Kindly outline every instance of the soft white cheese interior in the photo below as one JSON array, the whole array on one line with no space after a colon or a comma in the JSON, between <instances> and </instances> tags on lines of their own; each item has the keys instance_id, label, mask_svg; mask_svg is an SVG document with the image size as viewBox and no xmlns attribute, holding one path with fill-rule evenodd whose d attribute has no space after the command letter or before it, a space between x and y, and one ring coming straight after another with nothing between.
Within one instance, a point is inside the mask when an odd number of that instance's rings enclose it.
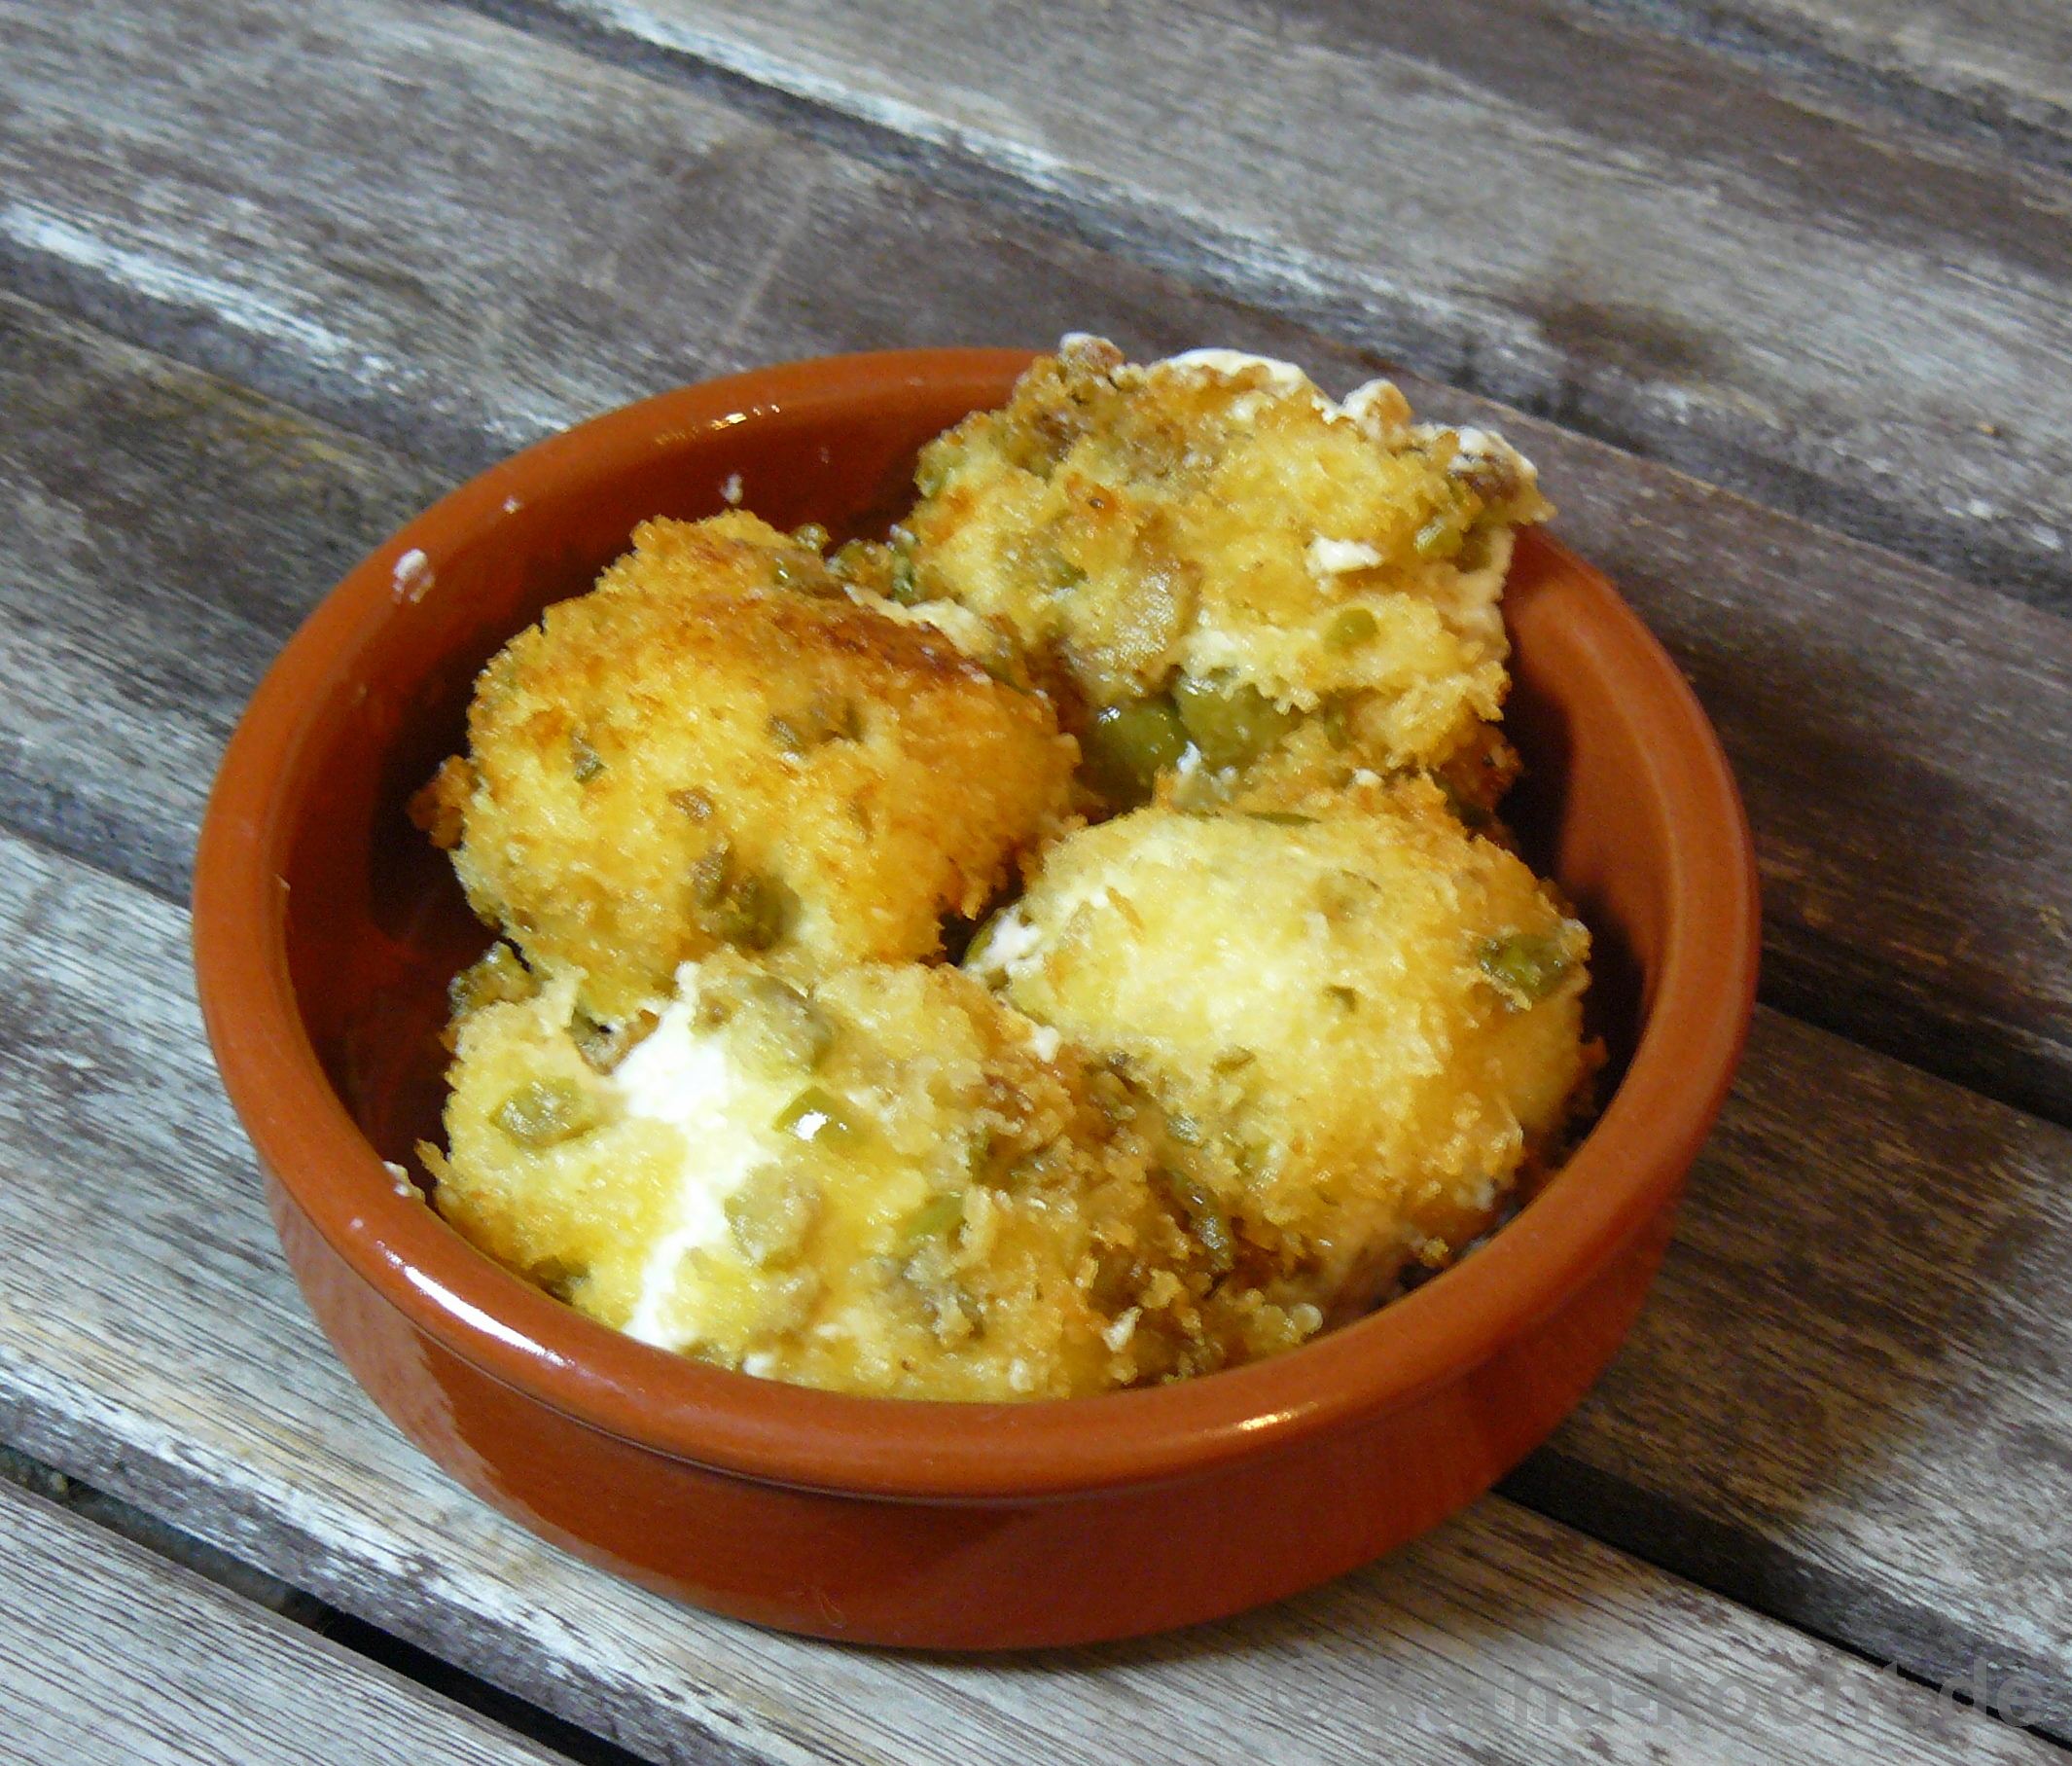
<instances>
[{"instance_id":1,"label":"soft white cheese interior","mask_svg":"<svg viewBox=\"0 0 2072 1766\"><path fill-rule=\"evenodd\" d=\"M684 1142L674 1224L655 1243L644 1267L639 1298L625 1329L642 1341L675 1350L697 1340L686 1290L696 1279L692 1253L726 1243L730 1230L724 1206L751 1172L778 1151L777 1118L798 1088L796 1079L767 1078L744 1069L723 1032L698 1026L699 965L688 962L678 971L678 991L652 1031L625 1057L611 1078L625 1116L668 1125Z\"/></svg>"}]
</instances>

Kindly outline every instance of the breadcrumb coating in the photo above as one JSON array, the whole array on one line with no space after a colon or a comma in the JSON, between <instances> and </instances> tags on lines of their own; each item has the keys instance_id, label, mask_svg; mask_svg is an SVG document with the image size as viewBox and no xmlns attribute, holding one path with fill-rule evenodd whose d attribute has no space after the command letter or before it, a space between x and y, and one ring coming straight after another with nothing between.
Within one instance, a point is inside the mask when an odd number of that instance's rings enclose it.
<instances>
[{"instance_id":1,"label":"breadcrumb coating","mask_svg":"<svg viewBox=\"0 0 2072 1766\"><path fill-rule=\"evenodd\" d=\"M1216 1196L1239 1236L1268 1250L1285 1276L1335 1317L1364 1310L1410 1258L1444 1264L1490 1224L1524 1166L1556 1150L1593 1064L1580 1022L1590 939L1517 856L1462 828L1436 785L1417 779L1317 796L1298 811L1182 812L1155 806L1071 835L1051 848L1025 895L985 929L965 961L1012 1003L1092 1054L1110 1059L1166 1106L1175 1134L1197 1142Z\"/></svg>"},{"instance_id":2,"label":"breadcrumb coating","mask_svg":"<svg viewBox=\"0 0 2072 1766\"><path fill-rule=\"evenodd\" d=\"M448 846L472 905L539 966L579 972L584 1008L609 1017L666 990L679 963L724 945L766 953L779 967L930 957L940 953L944 915L975 916L1067 813L1075 749L1044 698L998 683L935 627L873 607L844 592L814 549L738 512L704 522L648 521L591 593L554 606L484 668L469 715L469 754L448 761L413 808L421 823Z\"/></svg>"},{"instance_id":3,"label":"breadcrumb coating","mask_svg":"<svg viewBox=\"0 0 2072 1766\"><path fill-rule=\"evenodd\" d=\"M912 964L848 966L809 988L794 988L742 957L725 953L686 966L673 998L651 1002L637 1041L599 1049L565 976L527 997L490 996L458 1022L446 1156L428 1148L443 1211L478 1245L597 1318L658 1344L760 1375L868 1394L962 1399L1068 1396L1194 1372L1291 1346L1320 1326L1321 1315L1227 1284L1186 1211L1185 1149L1169 1143L1157 1105L952 968Z\"/></svg>"},{"instance_id":4,"label":"breadcrumb coating","mask_svg":"<svg viewBox=\"0 0 2072 1766\"><path fill-rule=\"evenodd\" d=\"M877 568L893 592L923 604L947 599L1011 626L1081 738L1111 801L1143 801L1152 775L1192 750L1205 775L1245 770L1312 724L1301 766L1285 770L1304 787L1327 773L1440 764L1501 709L1507 648L1498 603L1516 526L1550 515L1529 464L1499 439L1481 431L1413 424L1400 392L1377 380L1336 405L1290 366L1215 350L1136 367L1106 342L1080 337L1029 368L1004 409L974 414L921 452L918 503Z\"/></svg>"}]
</instances>

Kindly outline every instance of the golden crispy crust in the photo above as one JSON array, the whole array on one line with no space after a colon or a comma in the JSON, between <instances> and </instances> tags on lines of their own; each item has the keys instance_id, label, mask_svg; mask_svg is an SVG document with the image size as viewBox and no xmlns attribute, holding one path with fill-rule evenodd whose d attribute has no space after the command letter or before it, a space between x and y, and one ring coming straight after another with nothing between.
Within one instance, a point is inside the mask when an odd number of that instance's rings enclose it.
<instances>
[{"instance_id":1,"label":"golden crispy crust","mask_svg":"<svg viewBox=\"0 0 2072 1766\"><path fill-rule=\"evenodd\" d=\"M1198 1372L1296 1343L1322 1323L1316 1309L1235 1289L1191 1210L1207 1193L1199 1181L1177 1178L1189 1152L1169 1141L1159 1107L1124 1080L1056 1042L954 968L862 964L773 996L793 1038L769 1034L770 977L725 953L697 965L697 1027L742 1099L725 1131L699 1135L629 1112L627 1094L585 1053L568 981L526 998L492 997L459 1020L447 1156L433 1155L439 1208L479 1246L597 1317L726 1365L823 1387L877 1395L991 1400L1080 1394ZM657 1269L656 1252L678 1223L677 1196L703 1159L706 1178L727 1184L727 1229ZM768 1129L772 1114L794 1093L841 1111L843 1135L807 1142ZM747 1174L711 1160L715 1140L736 1147L745 1133L760 1162ZM541 1129L533 1099L559 1098L560 1119ZM692 1026L664 1018L652 1037L690 1037Z\"/></svg>"},{"instance_id":2,"label":"golden crispy crust","mask_svg":"<svg viewBox=\"0 0 2072 1766\"><path fill-rule=\"evenodd\" d=\"M1443 1262L1489 1225L1524 1163L1559 1140L1590 1069L1579 1016L1590 940L1515 855L1464 830L1433 784L1417 780L1318 795L1293 811L1188 814L1154 807L1072 835L1052 847L1025 896L983 936L966 961L1017 1005L1094 1054L1114 1060L1194 1133L1219 1202L1262 1262L1326 1310L1358 1309L1410 1257Z\"/></svg>"},{"instance_id":3,"label":"golden crispy crust","mask_svg":"<svg viewBox=\"0 0 2072 1766\"><path fill-rule=\"evenodd\" d=\"M1399 393L1379 382L1338 408L1293 372L1245 361L1130 366L1108 344L1082 339L1031 367L1003 410L976 414L924 451L917 476L922 494L892 559L920 598L952 600L1014 627L1038 677L1069 677L1088 716L1067 726L1087 736L1097 713L1177 696L1182 716L1222 695L1237 701L1238 739L1200 744L1210 770L1246 766L1310 717L1329 716L1333 746L1348 766L1384 770L1441 762L1498 711L1506 686L1504 631L1496 607L1514 526L1548 515L1528 464L1493 436L1412 424Z\"/></svg>"},{"instance_id":4,"label":"golden crispy crust","mask_svg":"<svg viewBox=\"0 0 2072 1766\"><path fill-rule=\"evenodd\" d=\"M415 808L437 840L456 840L455 866L479 914L507 930L534 964L582 970L585 1005L607 1015L666 988L677 963L728 942L798 962L925 957L938 953L943 914L976 914L1066 811L1074 749L1044 700L998 684L941 632L851 601L813 551L738 513L701 523L651 521L591 594L556 605L490 662L471 706L469 758L447 762Z\"/></svg>"}]
</instances>

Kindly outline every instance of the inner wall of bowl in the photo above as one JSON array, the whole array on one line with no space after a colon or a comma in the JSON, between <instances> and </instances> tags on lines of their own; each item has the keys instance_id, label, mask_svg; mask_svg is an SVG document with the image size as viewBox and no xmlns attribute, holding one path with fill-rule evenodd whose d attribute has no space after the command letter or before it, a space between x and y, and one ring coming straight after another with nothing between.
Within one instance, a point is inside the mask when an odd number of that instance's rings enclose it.
<instances>
[{"instance_id":1,"label":"inner wall of bowl","mask_svg":"<svg viewBox=\"0 0 2072 1766\"><path fill-rule=\"evenodd\" d=\"M434 583L418 601L372 596L352 666L314 718L304 761L314 775L287 875L289 966L310 1039L341 1100L382 1157L415 1171L414 1143L440 1137L448 982L488 945L489 933L469 912L448 862L409 820L406 804L445 757L464 746L466 706L481 666L551 602L583 593L648 517L704 518L728 507L726 488L738 473L742 505L782 527L817 520L837 534L878 533L909 504L913 452L967 410L917 387L899 401L839 415L760 412L737 425L642 436L638 448L569 451L535 484L518 461L512 489L479 480L416 523L408 537L428 556ZM1619 1069L1632 1051L1645 1015L1643 983L1662 940L1661 840L1631 779L1636 763L1604 709L1613 685L1567 640L1575 584L1531 544L1521 546L1510 604L1522 646L1507 726L1524 755L1527 775L1507 809L1536 868L1553 869L1596 934L1592 1018Z\"/></svg>"}]
</instances>

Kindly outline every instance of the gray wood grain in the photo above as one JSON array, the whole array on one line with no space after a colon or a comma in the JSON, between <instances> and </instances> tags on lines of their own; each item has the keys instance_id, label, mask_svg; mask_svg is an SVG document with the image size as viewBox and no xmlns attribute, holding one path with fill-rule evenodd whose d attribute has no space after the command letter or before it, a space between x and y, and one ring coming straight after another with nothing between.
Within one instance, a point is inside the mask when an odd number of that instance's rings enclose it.
<instances>
[{"instance_id":1,"label":"gray wood grain","mask_svg":"<svg viewBox=\"0 0 2072 1766\"><path fill-rule=\"evenodd\" d=\"M2072 590L2072 392L2062 378L2072 181L1995 154L1788 102L1733 60L1500 0L1439 9L1217 0L1176 32L1156 0L1072 0L1046 10L1040 34L951 0L789 0L743 10L707 0L517 0L501 9L594 49L401 0L228 10L221 0L107 0L64 11L6 0L0 85L0 267L28 292L65 301L211 366L452 457L508 445L640 384L726 359L771 309L871 290L896 301L930 270L889 238L793 281L775 277L813 207L870 214L892 230L921 189L854 156L985 193L1009 236L1056 221L1437 376L1629 446L1964 574L2062 605ZM815 129L835 150L776 132L768 116ZM1068 296L1059 267L1035 253L1030 273Z\"/></svg>"},{"instance_id":2,"label":"gray wood grain","mask_svg":"<svg viewBox=\"0 0 2072 1766\"><path fill-rule=\"evenodd\" d=\"M543 0L499 11L567 18L603 44L658 51L791 99L894 161L918 155L934 175L979 175L994 195L1397 356L1420 371L1592 432L1966 575L2063 603L2072 505L2054 364L2065 352L2072 184L2047 167L2014 168L1997 150L1781 95L1762 69L1522 0L1383 9L1349 0L1221 0L1188 9L1185 30L1159 0L1072 0L1048 8L1033 34L958 0L785 0L742 10L712 0Z\"/></svg>"},{"instance_id":3,"label":"gray wood grain","mask_svg":"<svg viewBox=\"0 0 2072 1766\"><path fill-rule=\"evenodd\" d=\"M1486 1501L1384 1564L1268 1611L1148 1643L978 1663L813 1645L677 1608L548 1550L436 1476L363 1402L303 1315L272 1243L246 1155L211 1074L187 982L185 917L156 895L0 836L0 937L16 957L0 977L0 1230L12 1251L0 1301L0 1429L47 1459L149 1506L172 1510L211 1541L655 1758L956 1762L1066 1758L1372 1760L1381 1745L1399 1760L1805 1762L1811 1760L2050 1759L2048 1746L1500 1499ZM1963 1579L1923 1593L1999 1633L2062 1619L2063 1587L2029 1590L2021 1618ZM2063 1713L2061 1654L2016 1681L1997 1672L1986 1692L2031 1722ZM1854 1460L1819 1468L1800 1506L1845 1504L1855 1479L1882 1475L1869 1425ZM1713 1161L1703 1182L1773 1189L1788 1213L1798 1173ZM1775 1452L1760 1435L1720 1446L1731 1475L1759 1484ZM1930 1533L1999 1526L1998 1511L1951 1518L1917 1487L1917 1523ZM1900 1134L1943 1091L1893 1068ZM1757 1315L1745 1327L1761 1334L1840 1328L1825 1317ZM1719 1413L1702 1365L1683 1375L1683 1402ZM2017 1126L2004 1133L2044 1136L2018 1156L2025 1173L2054 1132ZM1767 1020L1751 1081L1764 1084L1775 1024ZM1996 1389L1977 1429L2016 1419ZM1675 1310L1688 1279L1672 1277L1658 1307ZM1895 1410L1894 1434L1921 1413Z\"/></svg>"},{"instance_id":4,"label":"gray wood grain","mask_svg":"<svg viewBox=\"0 0 2072 1766\"><path fill-rule=\"evenodd\" d=\"M429 1692L5 1483L0 1483L0 1755L16 1762L69 1766L225 1765L335 1766L488 1766L492 1762L544 1762L554 1756Z\"/></svg>"},{"instance_id":5,"label":"gray wood grain","mask_svg":"<svg viewBox=\"0 0 2072 1766\"><path fill-rule=\"evenodd\" d=\"M2063 170L2072 164L2072 14L2054 0L1577 0L1589 6L1745 57L1771 75L1796 73L1829 87L1890 104L1932 125L1979 135Z\"/></svg>"}]
</instances>

